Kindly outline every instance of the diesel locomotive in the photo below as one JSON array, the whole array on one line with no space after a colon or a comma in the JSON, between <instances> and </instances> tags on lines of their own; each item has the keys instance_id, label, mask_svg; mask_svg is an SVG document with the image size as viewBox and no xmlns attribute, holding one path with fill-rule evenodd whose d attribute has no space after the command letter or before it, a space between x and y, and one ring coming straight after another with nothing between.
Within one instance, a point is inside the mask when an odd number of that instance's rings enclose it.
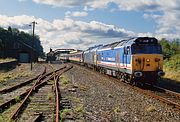
<instances>
[{"instance_id":1,"label":"diesel locomotive","mask_svg":"<svg viewBox=\"0 0 180 122\"><path fill-rule=\"evenodd\" d=\"M70 61L75 61L80 63L88 67L90 67L97 70L102 73L107 74L118 77L120 79L131 84L144 83L148 83L153 84L157 83L158 79L165 74L163 71L163 61L162 48L157 39L153 37L135 37L137 38L132 38L120 41L105 45L100 45L93 47L90 48L85 51L80 52L72 54L68 54L63 57L64 58L69 60Z\"/></svg>"}]
</instances>

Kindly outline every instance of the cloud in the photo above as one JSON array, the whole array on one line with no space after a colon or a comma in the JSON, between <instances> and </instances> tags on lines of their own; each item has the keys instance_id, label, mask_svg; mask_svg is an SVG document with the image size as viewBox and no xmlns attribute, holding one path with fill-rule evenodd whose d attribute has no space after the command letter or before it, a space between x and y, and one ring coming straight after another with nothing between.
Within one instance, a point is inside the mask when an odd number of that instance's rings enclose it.
<instances>
[{"instance_id":1,"label":"cloud","mask_svg":"<svg viewBox=\"0 0 180 122\"><path fill-rule=\"evenodd\" d=\"M135 32L128 31L122 28L117 27L113 25L109 25L101 22L93 21L89 22L77 21L74 20L69 18L61 19L55 19L52 21L48 21L41 18L36 18L33 16L29 16L25 15L15 16L11 17L3 15L0 15L0 26L6 28L9 26L18 28L24 31L28 32L32 32L31 27L29 27L29 25L32 21L36 21L38 23L35 28L35 33L39 35L41 40L41 42L46 52L49 51L49 48L72 48L83 49L87 49L89 46L94 45L97 43L108 43L113 41L111 40L117 40L117 39L126 37L135 36Z\"/></svg>"},{"instance_id":2,"label":"cloud","mask_svg":"<svg viewBox=\"0 0 180 122\"><path fill-rule=\"evenodd\" d=\"M144 18L147 19L153 19L157 24L157 29L156 33L159 34L167 33L180 34L180 27L179 23L180 17L180 0L165 0L167 1L161 0L82 0L84 1L80 0L33 0L34 2L44 4L50 5L58 7L83 7L85 11L91 11L97 9L105 8L110 4L108 3L113 3L117 5L120 12L121 11L139 11L144 13ZM81 16L85 15L85 13L81 14L79 13L74 14L71 12L70 12L66 14L70 16L76 16L81 15ZM112 10L113 9L109 10L112 11Z\"/></svg>"},{"instance_id":3,"label":"cloud","mask_svg":"<svg viewBox=\"0 0 180 122\"><path fill-rule=\"evenodd\" d=\"M84 5L87 0L81 1L83 0L32 0L36 3L43 4L51 5L57 7L73 7L80 6Z\"/></svg>"},{"instance_id":4,"label":"cloud","mask_svg":"<svg viewBox=\"0 0 180 122\"><path fill-rule=\"evenodd\" d=\"M75 17L83 17L88 15L88 13L86 12L81 12L77 11L73 12L67 11L65 14L66 19L67 18L72 16Z\"/></svg>"}]
</instances>

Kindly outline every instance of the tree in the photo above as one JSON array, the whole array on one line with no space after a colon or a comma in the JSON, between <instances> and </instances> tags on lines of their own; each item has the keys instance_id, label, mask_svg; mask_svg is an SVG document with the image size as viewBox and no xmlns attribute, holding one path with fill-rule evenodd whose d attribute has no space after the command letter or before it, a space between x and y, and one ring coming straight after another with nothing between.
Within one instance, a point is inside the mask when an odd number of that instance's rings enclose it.
<instances>
[{"instance_id":1,"label":"tree","mask_svg":"<svg viewBox=\"0 0 180 122\"><path fill-rule=\"evenodd\" d=\"M160 40L160 43L163 49L163 53L165 57L169 58L174 55L179 54L180 54L180 39L174 39L173 41L169 41L164 38Z\"/></svg>"},{"instance_id":2,"label":"tree","mask_svg":"<svg viewBox=\"0 0 180 122\"><path fill-rule=\"evenodd\" d=\"M32 46L33 43L33 48L35 48L37 55L38 56L40 56L44 54L43 52L43 48L40 42L40 40L39 36L36 35L34 41L32 36L28 33L22 32L24 31L19 31L18 29L9 27L8 28L7 30L3 28L0 27L0 57L3 57L3 59L6 55L7 50L11 49L14 45L13 46L14 42L20 41L30 46Z\"/></svg>"},{"instance_id":3,"label":"tree","mask_svg":"<svg viewBox=\"0 0 180 122\"><path fill-rule=\"evenodd\" d=\"M162 40L161 39L159 43L161 44L161 45L163 49L163 53L166 57L167 56L171 55L171 49L169 41L164 38Z\"/></svg>"},{"instance_id":4,"label":"tree","mask_svg":"<svg viewBox=\"0 0 180 122\"><path fill-rule=\"evenodd\" d=\"M179 54L180 54L180 39L174 39L171 44L171 50L172 50L174 55Z\"/></svg>"}]
</instances>

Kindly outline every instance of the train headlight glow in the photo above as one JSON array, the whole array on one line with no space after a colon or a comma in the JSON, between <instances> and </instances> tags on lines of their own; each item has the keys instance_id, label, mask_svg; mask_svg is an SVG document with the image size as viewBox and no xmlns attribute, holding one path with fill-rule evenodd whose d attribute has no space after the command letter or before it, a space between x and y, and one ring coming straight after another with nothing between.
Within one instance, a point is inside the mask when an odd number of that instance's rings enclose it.
<instances>
[{"instance_id":1,"label":"train headlight glow","mask_svg":"<svg viewBox=\"0 0 180 122\"><path fill-rule=\"evenodd\" d=\"M150 59L146 59L147 62L150 62Z\"/></svg>"}]
</instances>

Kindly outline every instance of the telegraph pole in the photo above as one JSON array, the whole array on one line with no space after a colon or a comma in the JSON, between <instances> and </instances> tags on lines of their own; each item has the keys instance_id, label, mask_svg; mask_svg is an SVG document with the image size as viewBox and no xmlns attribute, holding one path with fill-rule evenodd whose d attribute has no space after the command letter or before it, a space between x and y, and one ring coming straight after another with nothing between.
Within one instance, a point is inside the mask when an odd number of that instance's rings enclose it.
<instances>
[{"instance_id":1,"label":"telegraph pole","mask_svg":"<svg viewBox=\"0 0 180 122\"><path fill-rule=\"evenodd\" d=\"M31 52L31 70L32 72L32 67L33 57L33 53L34 41L35 36L34 38L35 35L34 34L35 28L35 24L37 24L37 22L33 21L32 23L33 35L33 39L31 45L31 49L32 47Z\"/></svg>"}]
</instances>

